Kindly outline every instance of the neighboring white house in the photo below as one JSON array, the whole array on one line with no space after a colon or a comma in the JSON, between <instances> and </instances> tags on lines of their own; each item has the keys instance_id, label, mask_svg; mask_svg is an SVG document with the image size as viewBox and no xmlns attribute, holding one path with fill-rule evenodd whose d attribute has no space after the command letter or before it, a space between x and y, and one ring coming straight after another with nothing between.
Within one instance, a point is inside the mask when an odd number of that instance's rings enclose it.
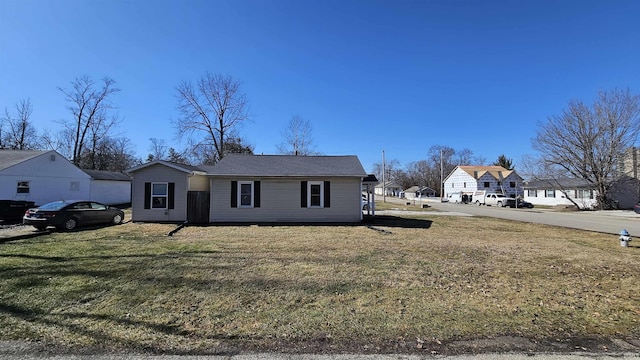
<instances>
[{"instance_id":1,"label":"neighboring white house","mask_svg":"<svg viewBox=\"0 0 640 360\"><path fill-rule=\"evenodd\" d=\"M597 191L594 185L582 179L573 179L565 178L563 179L550 179L531 181L524 185L524 200L536 205L559 206L577 206L581 209L594 209L597 205ZM631 209L638 200L638 179L628 178L617 182L616 184L612 186L608 193L610 197L617 205L621 209Z\"/></svg>"},{"instance_id":2,"label":"neighboring white house","mask_svg":"<svg viewBox=\"0 0 640 360\"><path fill-rule=\"evenodd\" d=\"M376 185L374 190L376 195L383 196L383 187L386 194L386 196L392 196L399 197L401 192L402 192L402 187L399 185L393 182L389 181L385 181L384 186L384 188L382 183Z\"/></svg>"},{"instance_id":3,"label":"neighboring white house","mask_svg":"<svg viewBox=\"0 0 640 360\"><path fill-rule=\"evenodd\" d=\"M227 154L217 165L196 167L160 161L144 164L128 171L133 177L132 221L170 221L209 222L299 222L305 223L326 222L358 222L363 219L362 204L362 185L367 176L357 156L308 156Z\"/></svg>"},{"instance_id":4,"label":"neighboring white house","mask_svg":"<svg viewBox=\"0 0 640 360\"><path fill-rule=\"evenodd\" d=\"M89 199L109 205L114 205L127 204L131 202L131 178L122 173L109 171L95 170L89 170L83 169L91 178L90 195Z\"/></svg>"},{"instance_id":5,"label":"neighboring white house","mask_svg":"<svg viewBox=\"0 0 640 360\"><path fill-rule=\"evenodd\" d=\"M91 191L91 177L73 164L56 151L4 150L0 150L0 200L16 200L33 201L37 206L53 201L65 199L90 199Z\"/></svg>"},{"instance_id":6,"label":"neighboring white house","mask_svg":"<svg viewBox=\"0 0 640 360\"><path fill-rule=\"evenodd\" d=\"M507 196L516 196L522 194L521 187L523 183L523 179L513 170L508 170L500 166L457 166L444 180L444 197L446 198L453 193L458 193L472 195L477 190L485 190L498 193L502 193Z\"/></svg>"},{"instance_id":7,"label":"neighboring white house","mask_svg":"<svg viewBox=\"0 0 640 360\"><path fill-rule=\"evenodd\" d=\"M63 156L54 150L46 151L24 150L0 150L0 200L12 200L31 201L38 205L59 200L91 200L105 203L109 205L130 203L131 199L131 182L129 177L121 173L92 170L82 170L69 161Z\"/></svg>"},{"instance_id":8,"label":"neighboring white house","mask_svg":"<svg viewBox=\"0 0 640 360\"><path fill-rule=\"evenodd\" d=\"M424 186L423 187L417 186L413 186L403 191L404 197L409 200L421 198L427 198L436 196L436 191L428 187Z\"/></svg>"}]
</instances>

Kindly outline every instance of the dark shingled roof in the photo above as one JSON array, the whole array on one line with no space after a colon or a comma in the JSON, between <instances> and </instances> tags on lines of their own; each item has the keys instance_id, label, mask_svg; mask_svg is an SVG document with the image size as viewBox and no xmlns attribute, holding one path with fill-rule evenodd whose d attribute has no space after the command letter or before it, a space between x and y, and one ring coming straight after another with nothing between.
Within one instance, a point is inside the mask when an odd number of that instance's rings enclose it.
<instances>
[{"instance_id":1,"label":"dark shingled roof","mask_svg":"<svg viewBox=\"0 0 640 360\"><path fill-rule=\"evenodd\" d=\"M95 170L81 169L95 180L101 180L124 181L131 181L131 178L123 173L117 172L99 170Z\"/></svg>"},{"instance_id":2,"label":"dark shingled roof","mask_svg":"<svg viewBox=\"0 0 640 360\"><path fill-rule=\"evenodd\" d=\"M230 176L271 176L275 177L288 176L295 176L306 177L310 176L357 177L366 177L367 175L356 155L344 156L304 156L282 155L258 155L228 154L214 166L206 169L209 175Z\"/></svg>"}]
</instances>

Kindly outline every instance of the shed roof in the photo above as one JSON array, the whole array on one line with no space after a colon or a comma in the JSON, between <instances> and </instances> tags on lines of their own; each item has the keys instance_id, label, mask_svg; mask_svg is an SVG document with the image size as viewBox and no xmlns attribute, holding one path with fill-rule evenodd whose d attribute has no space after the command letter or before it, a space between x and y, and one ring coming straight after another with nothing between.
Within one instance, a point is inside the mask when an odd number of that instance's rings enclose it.
<instances>
[{"instance_id":1,"label":"shed roof","mask_svg":"<svg viewBox=\"0 0 640 360\"><path fill-rule=\"evenodd\" d=\"M394 182L390 181L385 181L384 186L386 188L401 188L403 187ZM376 188L382 188L384 184L380 183L377 185L376 184Z\"/></svg>"},{"instance_id":2,"label":"shed roof","mask_svg":"<svg viewBox=\"0 0 640 360\"><path fill-rule=\"evenodd\" d=\"M162 160L155 160L126 170L127 173L132 173L145 168L156 165L160 164L188 174L199 173L205 175L211 167L201 166L196 166L178 163Z\"/></svg>"},{"instance_id":3,"label":"shed roof","mask_svg":"<svg viewBox=\"0 0 640 360\"><path fill-rule=\"evenodd\" d=\"M95 170L81 169L95 180L100 180L123 181L131 181L131 178L125 174L118 172L107 171L99 170Z\"/></svg>"},{"instance_id":4,"label":"shed roof","mask_svg":"<svg viewBox=\"0 0 640 360\"><path fill-rule=\"evenodd\" d=\"M228 154L214 166L207 169L209 175L234 176L270 176L274 177L289 176L299 177L308 176L357 177L365 178L367 175L356 155L338 156L306 156L284 155L262 155Z\"/></svg>"},{"instance_id":5,"label":"shed roof","mask_svg":"<svg viewBox=\"0 0 640 360\"><path fill-rule=\"evenodd\" d=\"M52 150L47 151L29 150L0 150L0 170L3 170L15 165L19 164L30 159L34 158L49 152L56 152Z\"/></svg>"}]
</instances>

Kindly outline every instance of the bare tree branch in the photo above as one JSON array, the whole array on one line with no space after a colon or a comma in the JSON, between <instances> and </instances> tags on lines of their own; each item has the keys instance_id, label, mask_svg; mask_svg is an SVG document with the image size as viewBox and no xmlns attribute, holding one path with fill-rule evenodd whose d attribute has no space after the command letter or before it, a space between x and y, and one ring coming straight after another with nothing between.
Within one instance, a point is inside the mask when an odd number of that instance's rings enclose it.
<instances>
[{"instance_id":1,"label":"bare tree branch","mask_svg":"<svg viewBox=\"0 0 640 360\"><path fill-rule=\"evenodd\" d=\"M305 156L308 155L314 155L319 154L315 151L315 147L313 143L312 130L312 124L298 115L294 115L289 121L282 133L284 140L282 144L276 146L280 154L299 155Z\"/></svg>"},{"instance_id":2,"label":"bare tree branch","mask_svg":"<svg viewBox=\"0 0 640 360\"><path fill-rule=\"evenodd\" d=\"M608 191L620 176L618 169L625 150L637 143L640 132L640 96L631 94L628 90L617 90L601 91L591 106L579 101L570 101L567 108L559 115L550 116L545 123L540 123L536 137L532 141L533 148L539 152L541 157L548 166L564 170L564 175L585 180L594 186L598 192L597 199L600 206L606 208L611 206Z\"/></svg>"},{"instance_id":3,"label":"bare tree branch","mask_svg":"<svg viewBox=\"0 0 640 360\"><path fill-rule=\"evenodd\" d=\"M16 113L13 117L5 107L5 116L2 120L0 134L0 148L6 148L18 150L24 150L38 148L38 140L37 131L30 121L31 116L33 112L33 107L29 99L24 99L15 104Z\"/></svg>"},{"instance_id":4,"label":"bare tree branch","mask_svg":"<svg viewBox=\"0 0 640 360\"><path fill-rule=\"evenodd\" d=\"M187 138L194 148L207 148L213 150L213 160L218 161L228 152L225 146L229 139L237 137L237 132L242 123L249 119L248 106L246 97L241 91L241 82L234 80L231 76L213 75L207 73L197 81L195 87L190 81L183 81L176 88L178 103L177 108L181 116L174 124L179 138Z\"/></svg>"},{"instance_id":5,"label":"bare tree branch","mask_svg":"<svg viewBox=\"0 0 640 360\"><path fill-rule=\"evenodd\" d=\"M106 135L111 127L117 122L115 117L111 117L106 113L113 108L109 98L114 94L121 90L115 87L115 82L113 79L106 77L102 79L103 83L101 89L95 89L95 83L91 78L85 75L78 78L71 82L72 89L68 90L61 87L57 87L65 96L66 100L71 104L67 107L73 116L73 120L62 122L67 130L66 134L71 136L71 143L73 144L72 161L74 164L78 165L87 145L87 136L92 133L94 137ZM97 142L89 140L91 147L95 147ZM94 149L90 150L95 153Z\"/></svg>"}]
</instances>

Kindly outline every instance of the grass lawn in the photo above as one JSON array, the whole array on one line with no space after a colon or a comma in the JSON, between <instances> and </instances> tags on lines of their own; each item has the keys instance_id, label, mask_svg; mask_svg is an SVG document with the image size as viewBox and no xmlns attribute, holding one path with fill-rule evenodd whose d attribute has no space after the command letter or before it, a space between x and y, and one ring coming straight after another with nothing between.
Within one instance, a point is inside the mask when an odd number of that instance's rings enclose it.
<instances>
[{"instance_id":1,"label":"grass lawn","mask_svg":"<svg viewBox=\"0 0 640 360\"><path fill-rule=\"evenodd\" d=\"M167 353L225 353L236 351L335 352L406 352L444 353L455 351L449 344L468 344L462 351L473 351L474 341L505 339L526 339L516 350L539 347L574 350L574 345L600 351L613 344L607 339L640 340L640 248L621 248L615 236L484 218L429 216L428 212L412 219L382 218L373 227L361 226L238 226L186 227L171 237L165 236L175 225L133 224L67 233L54 233L30 239L0 243L0 340L36 341L74 351L81 349Z\"/></svg>"}]
</instances>

